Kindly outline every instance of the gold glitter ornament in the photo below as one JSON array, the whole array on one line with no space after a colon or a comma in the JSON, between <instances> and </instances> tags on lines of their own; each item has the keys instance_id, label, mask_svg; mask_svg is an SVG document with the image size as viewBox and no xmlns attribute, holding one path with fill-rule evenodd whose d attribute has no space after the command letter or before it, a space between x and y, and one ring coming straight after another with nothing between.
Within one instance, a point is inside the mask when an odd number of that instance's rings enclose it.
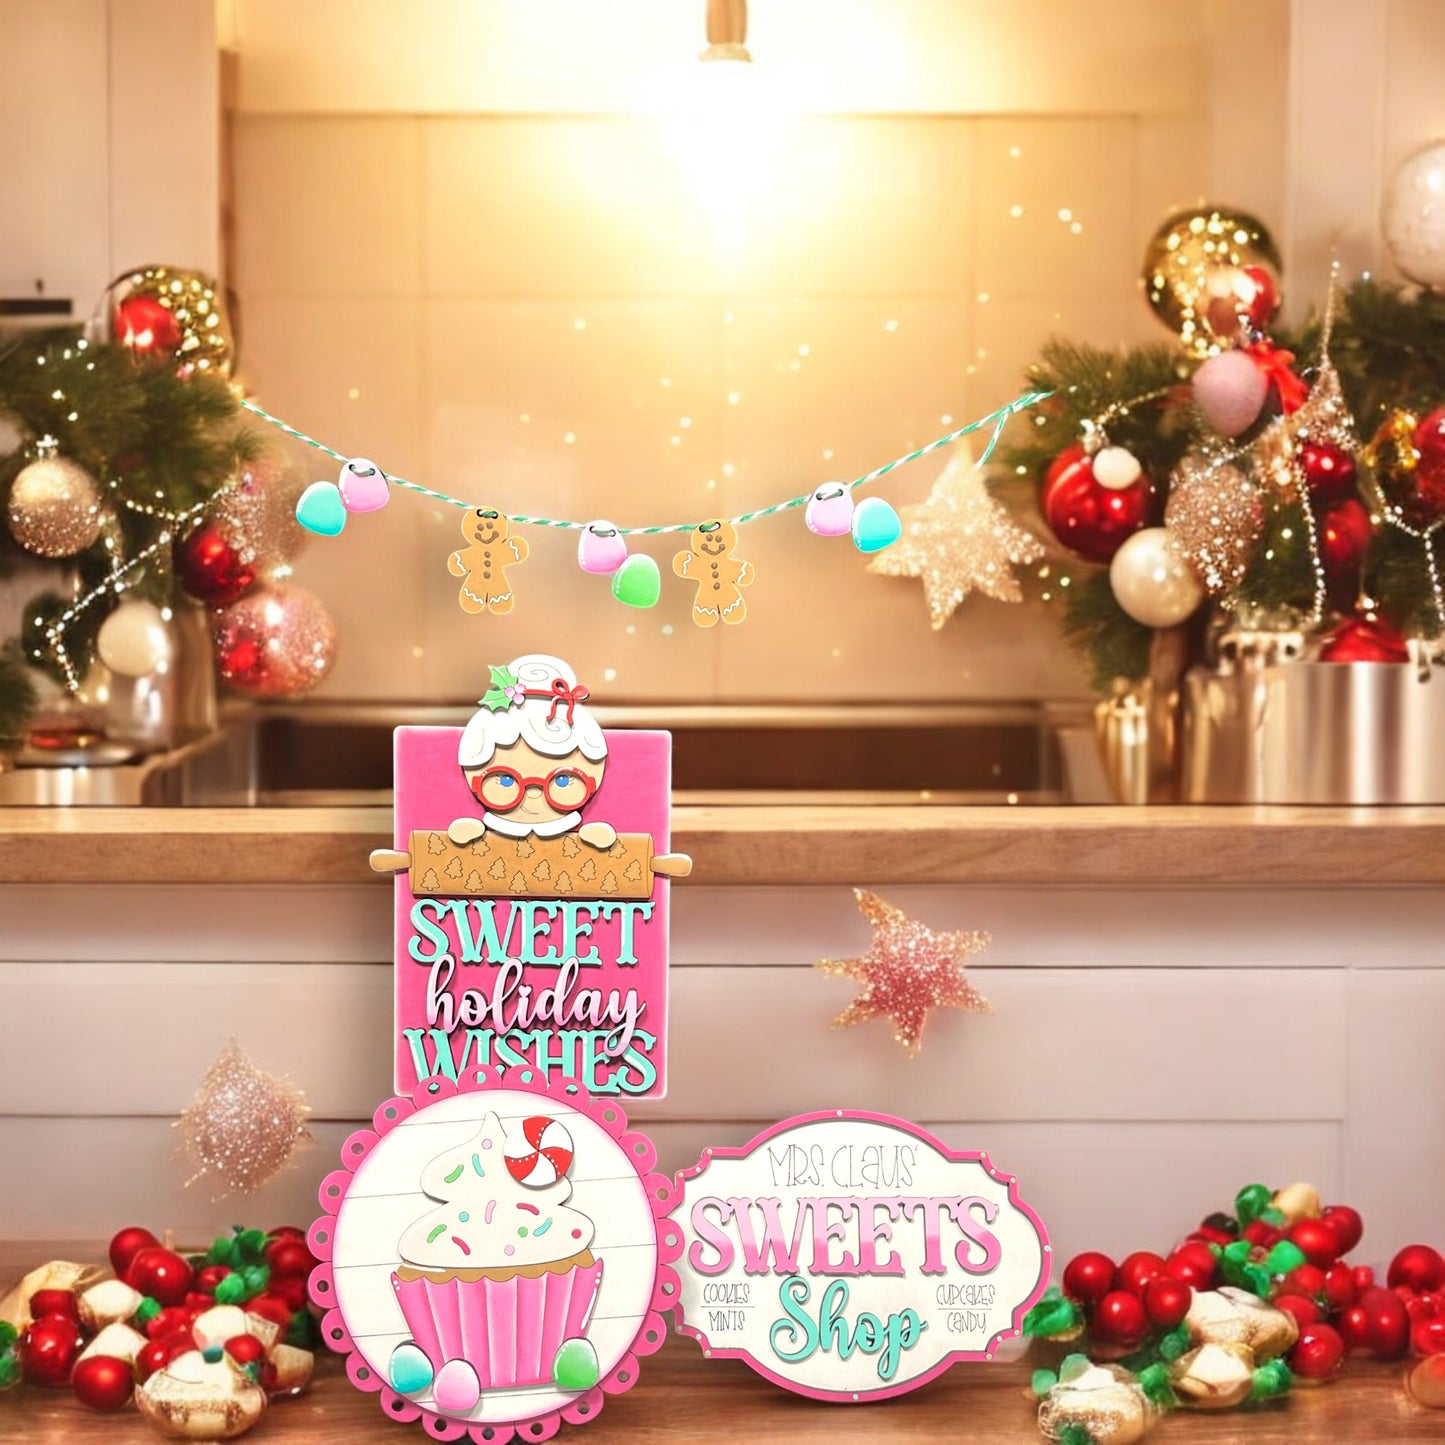
<instances>
[{"instance_id":1,"label":"gold glitter ornament","mask_svg":"<svg viewBox=\"0 0 1445 1445\"><path fill-rule=\"evenodd\" d=\"M1277 279L1282 266L1279 253L1266 227L1252 215L1222 207L1203 206L1176 212L1164 220L1148 244L1141 268L1141 279L1149 305L1163 323L1179 335L1191 356L1206 357L1233 343L1234 337L1216 338L1204 314L1212 297L1211 282L1220 272L1247 266L1262 266Z\"/></svg>"},{"instance_id":2,"label":"gold glitter ornament","mask_svg":"<svg viewBox=\"0 0 1445 1445\"><path fill-rule=\"evenodd\" d=\"M1225 460L1192 455L1184 457L1173 476L1164 518L1165 529L1176 552L1191 566L1208 592L1216 595L1237 586L1244 579L1263 527L1264 511L1259 489L1238 467Z\"/></svg>"},{"instance_id":3,"label":"gold glitter ornament","mask_svg":"<svg viewBox=\"0 0 1445 1445\"><path fill-rule=\"evenodd\" d=\"M838 1029L881 1017L893 1019L896 1039L910 1056L918 1054L929 1013L938 1008L955 1008L985 1013L992 1012L992 1005L966 979L964 959L986 948L991 938L984 932L936 933L869 891L854 889L859 910L875 931L869 950L858 958L819 961L815 966L828 976L855 979L863 984L854 1000L832 1023Z\"/></svg>"},{"instance_id":4,"label":"gold glitter ornament","mask_svg":"<svg viewBox=\"0 0 1445 1445\"><path fill-rule=\"evenodd\" d=\"M209 1174L215 1199L254 1193L289 1162L299 1144L313 1140L304 1123L310 1110L302 1090L256 1067L232 1039L206 1072L193 1101L173 1126L183 1131L180 1151L198 1167L186 1181L187 1187Z\"/></svg>"},{"instance_id":5,"label":"gold glitter ornament","mask_svg":"<svg viewBox=\"0 0 1445 1445\"><path fill-rule=\"evenodd\" d=\"M295 506L305 484L296 480L281 461L270 457L246 464L233 484L223 489L209 515L234 540L242 560L264 573L290 560L298 553L309 534L296 521Z\"/></svg>"},{"instance_id":6,"label":"gold glitter ornament","mask_svg":"<svg viewBox=\"0 0 1445 1445\"><path fill-rule=\"evenodd\" d=\"M8 524L17 543L28 551L47 558L67 558L82 552L94 543L100 534L104 511L100 489L92 475L76 461L59 455L58 442L47 436L37 444L37 459L24 466L14 479L9 499Z\"/></svg>"},{"instance_id":7,"label":"gold glitter ornament","mask_svg":"<svg viewBox=\"0 0 1445 1445\"><path fill-rule=\"evenodd\" d=\"M926 502L902 508L903 532L899 541L871 559L868 570L875 575L922 578L933 630L939 630L969 593L977 591L1002 602L1019 602L1023 594L1011 566L1036 561L1045 556L1042 543L1010 519L1008 512L989 496L981 476L965 452L956 453L935 481Z\"/></svg>"},{"instance_id":8,"label":"gold glitter ornament","mask_svg":"<svg viewBox=\"0 0 1445 1445\"><path fill-rule=\"evenodd\" d=\"M1095 1445L1135 1445L1155 1423L1160 1412L1128 1370L1118 1366L1086 1362L1071 1373L1066 1370L1040 1401L1038 1419L1040 1431L1046 1441L1077 1438L1080 1430Z\"/></svg>"}]
</instances>

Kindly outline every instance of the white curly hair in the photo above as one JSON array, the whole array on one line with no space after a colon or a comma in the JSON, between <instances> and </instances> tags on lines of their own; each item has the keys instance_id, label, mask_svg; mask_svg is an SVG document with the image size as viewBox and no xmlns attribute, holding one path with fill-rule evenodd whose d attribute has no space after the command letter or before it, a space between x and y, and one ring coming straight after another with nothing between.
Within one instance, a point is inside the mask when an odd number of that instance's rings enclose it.
<instances>
[{"instance_id":1,"label":"white curly hair","mask_svg":"<svg viewBox=\"0 0 1445 1445\"><path fill-rule=\"evenodd\" d=\"M486 767L498 747L510 746L520 740L545 757L564 757L579 749L589 761L598 762L607 757L607 746L601 726L582 702L573 704L570 723L566 704L557 705L552 696L553 683L559 679L570 689L577 684L572 668L558 658L541 654L526 654L507 665L525 690L543 695L526 697L522 704L497 711L481 706L465 727L459 744L458 761L463 770Z\"/></svg>"}]
</instances>

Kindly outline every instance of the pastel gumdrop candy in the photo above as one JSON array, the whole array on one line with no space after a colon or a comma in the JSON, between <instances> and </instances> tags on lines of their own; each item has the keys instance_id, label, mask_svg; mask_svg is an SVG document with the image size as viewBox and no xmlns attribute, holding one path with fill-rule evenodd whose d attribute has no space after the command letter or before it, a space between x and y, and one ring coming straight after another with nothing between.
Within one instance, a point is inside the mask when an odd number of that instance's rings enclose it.
<instances>
[{"instance_id":1,"label":"pastel gumdrop candy","mask_svg":"<svg viewBox=\"0 0 1445 1445\"><path fill-rule=\"evenodd\" d=\"M895 542L901 534L902 524L898 514L892 506L881 498L869 497L859 503L852 515L851 529L855 546L862 552L869 553L880 551Z\"/></svg>"},{"instance_id":2,"label":"pastel gumdrop candy","mask_svg":"<svg viewBox=\"0 0 1445 1445\"><path fill-rule=\"evenodd\" d=\"M615 598L626 605L638 608L649 608L655 605L660 597L661 587L660 571L655 560L646 554L640 553L628 556L612 577L612 591Z\"/></svg>"},{"instance_id":3,"label":"pastel gumdrop candy","mask_svg":"<svg viewBox=\"0 0 1445 1445\"><path fill-rule=\"evenodd\" d=\"M379 467L365 458L354 458L343 464L338 483L338 490L345 508L348 512L368 512L381 509L389 501L389 490L386 478Z\"/></svg>"},{"instance_id":4,"label":"pastel gumdrop candy","mask_svg":"<svg viewBox=\"0 0 1445 1445\"><path fill-rule=\"evenodd\" d=\"M345 526L347 511L339 489L333 482L319 481L308 486L297 501L295 514L299 525L320 536L336 536Z\"/></svg>"},{"instance_id":5,"label":"pastel gumdrop candy","mask_svg":"<svg viewBox=\"0 0 1445 1445\"><path fill-rule=\"evenodd\" d=\"M628 558L626 541L617 528L604 519L590 522L582 531L578 546L578 562L581 569L590 574L607 575L615 573Z\"/></svg>"},{"instance_id":6,"label":"pastel gumdrop candy","mask_svg":"<svg viewBox=\"0 0 1445 1445\"><path fill-rule=\"evenodd\" d=\"M816 490L805 507L805 524L816 535L830 537L846 535L850 531L854 512L854 505L848 489L840 483L830 483Z\"/></svg>"}]
</instances>

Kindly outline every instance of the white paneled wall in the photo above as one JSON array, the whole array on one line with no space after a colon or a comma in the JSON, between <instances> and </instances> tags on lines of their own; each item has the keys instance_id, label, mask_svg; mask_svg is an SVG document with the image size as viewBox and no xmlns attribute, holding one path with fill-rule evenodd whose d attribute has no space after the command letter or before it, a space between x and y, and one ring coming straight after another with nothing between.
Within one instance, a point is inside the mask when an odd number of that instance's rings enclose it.
<instances>
[{"instance_id":1,"label":"white paneled wall","mask_svg":"<svg viewBox=\"0 0 1445 1445\"><path fill-rule=\"evenodd\" d=\"M863 472L1009 400L1044 338L1056 331L1102 343L1164 337L1137 296L1138 259L1163 213L1229 183L1230 195L1275 214L1282 208L1286 2L1163 7L1141 0L1056 0L1034 17L986 0L861 0L844 8L805 0L759 0L750 8L758 87L721 114L682 96L699 85L702 0L537 7L512 0L453 6L228 0L221 33L239 57L235 209L246 379L263 401L305 430L395 472L506 510L641 523L730 514ZM747 626L703 636L686 625L687 589L672 582L668 539L645 543L663 565L664 600L653 612L624 616L577 567L567 537L537 532L509 619L462 617L444 561L455 542L455 515L407 496L385 514L305 553L297 571L337 615L345 646L325 689L333 698L470 698L481 659L562 649L594 686L625 699L984 698L1078 694L1083 679L1046 616L976 600L934 635L917 582L868 578L854 549L809 538L795 513L744 532L758 574ZM888 484L895 502L921 499L939 464L925 461ZM391 579L385 609L359 578ZM1248 24L1249 64L1232 38Z\"/></svg>"},{"instance_id":2,"label":"white paneled wall","mask_svg":"<svg viewBox=\"0 0 1445 1445\"><path fill-rule=\"evenodd\" d=\"M883 1024L838 1032L827 1027L852 987L812 971L814 958L859 952L869 937L847 888L677 888L674 910L672 1079L668 1097L629 1111L657 1139L664 1168L682 1167L707 1143L736 1144L791 1111L845 1105L892 1110L931 1127L956 1146L982 1147L1018 1174L1064 1250L1160 1245L1253 1179L1307 1178L1365 1211L1367 1260L1436 1228L1445 1167L1436 1144L1445 1107L1445 1069L1437 1045L1445 982L1436 947L1438 904L1425 890L1259 892L900 888L890 898L936 927L987 927L997 940L973 969L996 1013L935 1015L919 1059L906 1059ZM0 1237L86 1237L132 1217L197 1236L242 1216L263 1224L310 1219L316 1189L349 1132L390 1092L389 888L88 888L82 903L70 888L0 888L0 1057L0 1160L20 1161L46 1188L0 1191ZM171 1124L210 1061L233 1033L263 1067L290 1076L311 1098L317 1144L253 1202L211 1203L203 1191L184 1192Z\"/></svg>"}]
</instances>

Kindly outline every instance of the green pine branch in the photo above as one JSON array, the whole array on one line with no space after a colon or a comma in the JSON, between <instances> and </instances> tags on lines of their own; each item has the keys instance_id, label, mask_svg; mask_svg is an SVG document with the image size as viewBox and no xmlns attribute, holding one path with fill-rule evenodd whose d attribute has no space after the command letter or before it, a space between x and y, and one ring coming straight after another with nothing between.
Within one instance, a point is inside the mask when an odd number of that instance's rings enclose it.
<instances>
[{"instance_id":1,"label":"green pine branch","mask_svg":"<svg viewBox=\"0 0 1445 1445\"><path fill-rule=\"evenodd\" d=\"M13 642L0 649L0 748L17 745L25 736L27 725L37 705L37 694L19 645Z\"/></svg>"}]
</instances>

